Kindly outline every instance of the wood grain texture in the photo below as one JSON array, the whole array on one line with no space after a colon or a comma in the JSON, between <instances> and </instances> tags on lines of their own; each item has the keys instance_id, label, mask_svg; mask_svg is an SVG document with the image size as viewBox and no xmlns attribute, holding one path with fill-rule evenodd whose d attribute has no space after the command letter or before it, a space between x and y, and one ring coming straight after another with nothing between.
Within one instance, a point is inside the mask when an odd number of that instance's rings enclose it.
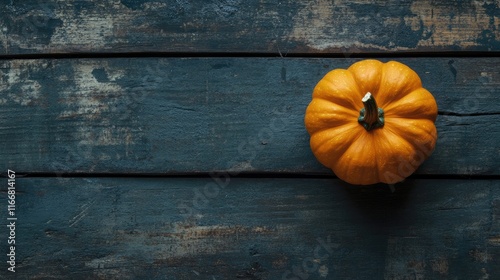
<instances>
[{"instance_id":1,"label":"wood grain texture","mask_svg":"<svg viewBox=\"0 0 500 280\"><path fill-rule=\"evenodd\" d=\"M57 178L18 178L17 183L17 247L18 253L17 278L48 279L62 277L76 279L303 279L344 279L433 279L460 276L465 279L478 279L486 275L493 279L499 275L500 239L500 191L497 181L481 180L409 180L391 192L387 186L353 187L334 179L247 179L227 178L217 182L211 179ZM2 252L6 251L6 242L0 242ZM2 229L0 236L3 241L7 231ZM3 217L0 224L5 227Z\"/></svg>"},{"instance_id":2,"label":"wood grain texture","mask_svg":"<svg viewBox=\"0 0 500 280\"><path fill-rule=\"evenodd\" d=\"M348 56L362 52L389 52L491 51L500 51L500 11L497 1L441 1L429 0L421 1L407 0L373 1L316 0L312 1L276 0L251 1L231 0L197 0L157 1L150 0L84 1L35 0L15 1L1 0L0 5L0 54L109 53L170 52L265 53L285 55L291 53L336 53Z\"/></svg>"},{"instance_id":3,"label":"wood grain texture","mask_svg":"<svg viewBox=\"0 0 500 280\"><path fill-rule=\"evenodd\" d=\"M500 161L500 106L500 57L500 7L498 1L392 0L388 1L198 0L159 1L155 0L75 1L47 0L0 1L0 118L0 176L8 169L16 170L16 279L251 279L500 279ZM377 185L367 187L351 186L332 177L333 173L320 165L311 153L303 119L315 83L332 68L346 68L356 60L348 58L354 55L408 53L434 56L455 51L491 53L491 58L398 58L418 72L424 84L436 97L440 111L437 122L439 139L434 153L418 170L416 175L395 186ZM3 255L0 279L13 277L4 264L8 250L7 211L0 211L0 251ZM325 54L345 58L329 59L298 58ZM7 179L0 177L0 196L4 198ZM71 56L95 59L57 59ZM36 177L36 171L52 177ZM82 177L64 177L64 172ZM409 162L402 160L401 171Z\"/></svg>"},{"instance_id":4,"label":"wood grain texture","mask_svg":"<svg viewBox=\"0 0 500 280\"><path fill-rule=\"evenodd\" d=\"M50 60L14 60L1 62L2 83L0 87L0 170L11 168L19 172L148 173L169 173L225 171L242 172L289 172L327 174L333 174L317 162L309 149L309 138L303 123L305 109L311 99L311 92L317 81L332 68L347 67L356 60L347 59L192 58L138 58L134 59L72 59ZM418 170L420 174L496 175L500 172L498 137L500 117L498 103L500 83L499 58L455 59L428 58L424 59L400 59L420 74L424 84L436 97L441 114L437 121L439 139L434 155Z\"/></svg>"}]
</instances>

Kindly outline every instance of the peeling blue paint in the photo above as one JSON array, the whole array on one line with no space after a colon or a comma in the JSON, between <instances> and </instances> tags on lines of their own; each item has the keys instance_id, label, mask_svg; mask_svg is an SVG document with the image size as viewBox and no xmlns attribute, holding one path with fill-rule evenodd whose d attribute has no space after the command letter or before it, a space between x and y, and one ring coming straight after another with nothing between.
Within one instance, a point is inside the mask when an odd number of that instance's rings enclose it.
<instances>
[{"instance_id":1,"label":"peeling blue paint","mask_svg":"<svg viewBox=\"0 0 500 280\"><path fill-rule=\"evenodd\" d=\"M12 7L9 9L16 12L11 14L7 9L0 13L1 18L0 21L0 27L3 27L6 34L8 36L14 37L19 36L26 38L33 44L45 45L49 45L52 37L55 32L55 30L63 25L63 21L60 19L55 17L55 14L51 6L44 6L42 7L35 7L40 10L35 13L33 11L18 7Z\"/></svg>"},{"instance_id":2,"label":"peeling blue paint","mask_svg":"<svg viewBox=\"0 0 500 280\"><path fill-rule=\"evenodd\" d=\"M452 1L436 0L426 4L431 17L437 17L433 10L438 10L444 24L437 26L426 26L421 14L415 8L414 1L391 1L362 4L346 1L322 2L326 9L332 9L335 18L324 25L319 24L316 34L313 25L310 31L298 36L294 36L297 20L315 20L315 4L293 1L257 1L251 2L239 0L178 0L174 1L142 0L121 0L118 5L93 1L76 1L65 5L55 1L27 0L0 4L0 27L3 35L7 36L7 43L0 44L0 53L13 54L60 52L139 52L143 51L162 52L245 52L285 53L343 52L347 47L357 52L395 50L403 49L423 51L470 50L499 50L498 39L493 36L499 28L495 21L500 15L498 3L473 3L469 1ZM72 15L80 17L99 15L106 17L112 16L116 18L113 35L103 34L103 41L96 50L96 43L91 36L78 37ZM460 17L462 22L472 21L478 17L489 18L490 22L473 28L459 28L453 23ZM434 46L434 35L447 30L463 34L458 41L440 37L439 46ZM61 32L72 45L65 48L63 37L53 43L51 39L57 28L65 27ZM129 14L125 22L118 16L124 11ZM329 26L334 26L335 34L329 32ZM81 30L87 34L100 30ZM89 23L81 28L93 28ZM336 49L328 49L328 45L336 46ZM419 44L425 40L429 40L428 44ZM316 40L318 45L310 44Z\"/></svg>"},{"instance_id":3,"label":"peeling blue paint","mask_svg":"<svg viewBox=\"0 0 500 280\"><path fill-rule=\"evenodd\" d=\"M500 50L500 42L499 38L496 38L496 36L494 32L490 30L483 30L479 35L476 41L479 44L485 47L489 50Z\"/></svg>"},{"instance_id":4,"label":"peeling blue paint","mask_svg":"<svg viewBox=\"0 0 500 280\"><path fill-rule=\"evenodd\" d=\"M103 68L97 68L99 69L94 69L92 72L93 76L95 77L97 81L102 83L104 82L108 82L109 80L108 76L105 69Z\"/></svg>"},{"instance_id":5,"label":"peeling blue paint","mask_svg":"<svg viewBox=\"0 0 500 280\"><path fill-rule=\"evenodd\" d=\"M497 26L495 26L495 16L496 18L500 17L500 9L497 3L486 3L482 5L485 10L485 12L490 18L490 27L492 30L496 30L497 28Z\"/></svg>"},{"instance_id":6,"label":"peeling blue paint","mask_svg":"<svg viewBox=\"0 0 500 280\"><path fill-rule=\"evenodd\" d=\"M140 9L145 2L149 2L150 1L146 1L130 0L121 0L120 3L128 8L133 10L137 10Z\"/></svg>"}]
</instances>

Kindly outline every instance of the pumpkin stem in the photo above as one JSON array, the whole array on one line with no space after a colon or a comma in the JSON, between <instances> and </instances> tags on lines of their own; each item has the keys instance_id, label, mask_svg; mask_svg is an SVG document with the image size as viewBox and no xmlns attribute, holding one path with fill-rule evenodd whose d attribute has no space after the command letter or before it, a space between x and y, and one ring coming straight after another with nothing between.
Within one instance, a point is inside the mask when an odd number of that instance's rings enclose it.
<instances>
[{"instance_id":1,"label":"pumpkin stem","mask_svg":"<svg viewBox=\"0 0 500 280\"><path fill-rule=\"evenodd\" d=\"M360 115L357 121L368 131L377 128L384 126L384 113L383 109L379 108L378 107L375 100L369 91L362 99L364 106L360 111Z\"/></svg>"}]
</instances>

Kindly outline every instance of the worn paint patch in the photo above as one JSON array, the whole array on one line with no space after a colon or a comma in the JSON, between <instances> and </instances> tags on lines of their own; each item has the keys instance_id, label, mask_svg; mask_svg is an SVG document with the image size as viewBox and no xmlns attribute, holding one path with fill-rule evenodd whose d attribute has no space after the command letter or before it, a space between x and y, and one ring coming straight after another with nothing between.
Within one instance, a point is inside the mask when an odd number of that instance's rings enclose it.
<instances>
[{"instance_id":1,"label":"worn paint patch","mask_svg":"<svg viewBox=\"0 0 500 280\"><path fill-rule=\"evenodd\" d=\"M147 11L156 11L159 9L165 8L168 7L168 4L163 2L159 2L153 1L155 2L144 2L143 7L144 10Z\"/></svg>"},{"instance_id":2,"label":"worn paint patch","mask_svg":"<svg viewBox=\"0 0 500 280\"><path fill-rule=\"evenodd\" d=\"M122 69L116 70L106 62L91 61L83 60L78 63L73 63L73 70L72 85L66 88L60 94L59 103L63 105L64 110L58 116L59 119L72 119L84 122L78 127L74 137L80 141L97 146L119 145L124 144L128 147L129 145L134 143L133 131L130 127L124 126L114 126L113 122L117 120L115 114L119 101L125 97L125 90L116 82L126 74ZM117 112L123 114L128 112Z\"/></svg>"},{"instance_id":3,"label":"worn paint patch","mask_svg":"<svg viewBox=\"0 0 500 280\"><path fill-rule=\"evenodd\" d=\"M32 74L47 69L48 64L44 62L38 62L31 60L16 60L7 63L4 67L8 70L0 73L2 74L1 80L4 81L0 83L0 104L4 104L10 102L12 102L23 106L32 105L41 98L42 85L39 82Z\"/></svg>"},{"instance_id":4,"label":"worn paint patch","mask_svg":"<svg viewBox=\"0 0 500 280\"><path fill-rule=\"evenodd\" d=\"M74 83L73 87L67 89L60 93L62 103L64 103L68 109L59 115L60 118L78 117L82 117L90 120L100 118L103 113L109 111L116 99L123 94L123 89L117 83L109 82L99 82L94 75L95 69L109 68L107 62L85 61L80 61L82 62L73 64L73 71L74 75L73 79ZM121 69L119 73L123 73Z\"/></svg>"},{"instance_id":5,"label":"worn paint patch","mask_svg":"<svg viewBox=\"0 0 500 280\"><path fill-rule=\"evenodd\" d=\"M64 5L55 11L58 18L62 20L62 25L56 29L50 40L49 47L53 49L63 49L68 52L73 48L92 51L98 49L106 49L110 41L118 42L115 33L116 29L115 22L118 14L121 22L126 22L130 20L130 15L125 7L118 5L109 4L108 2L92 2L98 7L92 7L92 9L83 8L79 9L76 5Z\"/></svg>"},{"instance_id":6,"label":"worn paint patch","mask_svg":"<svg viewBox=\"0 0 500 280\"><path fill-rule=\"evenodd\" d=\"M236 172L234 173L240 172L251 171L255 170L255 167L253 167L251 161L244 161L242 162L231 163L233 164L227 169L231 172Z\"/></svg>"},{"instance_id":7,"label":"worn paint patch","mask_svg":"<svg viewBox=\"0 0 500 280\"><path fill-rule=\"evenodd\" d=\"M473 258L476 261L482 263L487 263L492 260L493 260L493 258L492 254L491 254L486 251L484 251L479 249L469 250L469 256Z\"/></svg>"},{"instance_id":8,"label":"worn paint patch","mask_svg":"<svg viewBox=\"0 0 500 280\"><path fill-rule=\"evenodd\" d=\"M92 272L97 279L135 279L133 271L129 268L130 266L126 258L122 256L116 255L108 255L103 257L90 260L85 262L85 267L92 270Z\"/></svg>"},{"instance_id":9,"label":"worn paint patch","mask_svg":"<svg viewBox=\"0 0 500 280\"><path fill-rule=\"evenodd\" d=\"M227 20L238 12L240 8L241 4L241 0L226 0L222 1L212 1L215 3L206 3L201 12L214 13L216 14L218 19L220 20L225 19Z\"/></svg>"},{"instance_id":10,"label":"worn paint patch","mask_svg":"<svg viewBox=\"0 0 500 280\"><path fill-rule=\"evenodd\" d=\"M485 42L481 41L485 31L491 32L492 37L500 38L500 30L495 27L500 25L500 18L496 15L489 15L488 7L484 5L481 1L466 2L468 6L464 7L456 4L462 3L463 1L454 2L446 1L438 2L431 0L413 1L411 7L412 15L405 17L406 23L414 28L421 24L426 33L430 35L420 40L417 46L436 46L449 47L451 44L457 48L467 48L479 46L493 46L492 42Z\"/></svg>"},{"instance_id":11,"label":"worn paint patch","mask_svg":"<svg viewBox=\"0 0 500 280\"><path fill-rule=\"evenodd\" d=\"M320 276L320 277L325 278L328 276L329 270L327 266L325 265L321 265L318 270L318 272Z\"/></svg>"},{"instance_id":12,"label":"worn paint patch","mask_svg":"<svg viewBox=\"0 0 500 280\"><path fill-rule=\"evenodd\" d=\"M224 225L202 226L181 222L174 224L173 228L167 228L163 231L147 232L135 231L131 232L123 231L118 232L119 239L124 240L131 244L136 244L138 248L142 248L148 252L154 262L163 263L175 262L180 259L189 259L190 257L225 252L232 252L242 250L237 246L241 243L241 238L249 239L261 235L273 235L277 236L282 232L293 230L286 226L278 226L274 228L264 227L251 227L239 225L228 226Z\"/></svg>"},{"instance_id":13,"label":"worn paint patch","mask_svg":"<svg viewBox=\"0 0 500 280\"><path fill-rule=\"evenodd\" d=\"M489 275L486 269L484 268L481 269L482 276L481 274L481 278L478 279L482 280L485 280L490 279L489 276Z\"/></svg>"},{"instance_id":14,"label":"worn paint patch","mask_svg":"<svg viewBox=\"0 0 500 280\"><path fill-rule=\"evenodd\" d=\"M352 2L315 0L304 6L293 18L293 26L287 38L314 50L324 51L330 49L341 49L346 53L357 52L362 49L395 50L409 50L422 47L466 48L483 47L494 48L499 46L500 31L497 27L500 23L500 19L497 14L491 12L491 8L478 1L472 3L473 7L465 9L459 6L452 6L430 0L422 1L412 1L411 5L398 2L381 2L375 4L371 1L358 1Z\"/></svg>"},{"instance_id":15,"label":"worn paint patch","mask_svg":"<svg viewBox=\"0 0 500 280\"><path fill-rule=\"evenodd\" d=\"M315 50L324 51L328 49L340 49L345 53L351 53L358 52L362 49L371 49L375 48L385 50L394 49L394 39L395 26L400 26L401 22L400 19L382 14L389 8L375 5L367 1L362 1L347 3L324 0L312 1L301 9L293 19L293 27L287 38L300 44L304 44L308 47ZM396 46L400 49L408 49L403 46Z\"/></svg>"},{"instance_id":16,"label":"worn paint patch","mask_svg":"<svg viewBox=\"0 0 500 280\"><path fill-rule=\"evenodd\" d=\"M8 5L3 5L0 14L0 37L4 39L2 41L3 53L9 53L9 48L28 50L41 50L50 44L50 40L56 28L62 26L62 22L55 14L56 4L45 1L37 1L28 5L23 2L16 1Z\"/></svg>"},{"instance_id":17,"label":"worn paint patch","mask_svg":"<svg viewBox=\"0 0 500 280\"><path fill-rule=\"evenodd\" d=\"M433 271L437 272L441 275L447 275L449 270L449 264L447 259L445 258L440 258L431 261L431 267Z\"/></svg>"},{"instance_id":18,"label":"worn paint patch","mask_svg":"<svg viewBox=\"0 0 500 280\"><path fill-rule=\"evenodd\" d=\"M339 41L334 34L340 35L346 32L348 30L342 30L337 21L333 21L335 17L338 21L340 19L337 15L345 14L345 7L337 12L334 9L334 2L325 0L318 0L313 1L298 11L297 15L293 19L293 28L291 32L288 36L292 40L305 42L310 47L314 49L322 50L333 47L340 47L354 44L354 41Z\"/></svg>"},{"instance_id":19,"label":"worn paint patch","mask_svg":"<svg viewBox=\"0 0 500 280\"><path fill-rule=\"evenodd\" d=\"M492 237L488 239L488 242L493 245L496 246L500 246L500 236L494 236L496 237Z\"/></svg>"}]
</instances>

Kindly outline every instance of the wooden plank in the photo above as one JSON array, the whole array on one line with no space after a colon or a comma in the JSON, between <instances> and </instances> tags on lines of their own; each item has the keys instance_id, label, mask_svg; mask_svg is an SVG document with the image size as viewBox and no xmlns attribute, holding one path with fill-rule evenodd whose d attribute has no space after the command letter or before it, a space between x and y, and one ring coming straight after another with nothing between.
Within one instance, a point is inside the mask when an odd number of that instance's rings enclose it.
<instances>
[{"instance_id":1,"label":"wooden plank","mask_svg":"<svg viewBox=\"0 0 500 280\"><path fill-rule=\"evenodd\" d=\"M305 1L283 0L248 1L234 0L180 0L167 3L163 1L140 0L63 2L54 0L39 0L9 1L5 0L0 2L0 54L109 53L150 52L196 53L213 52L266 53L280 55L295 53L334 53L346 56L361 52L400 52L483 51L500 51L499 10L498 2L470 1L409 1L367 1L327 0Z\"/></svg>"},{"instance_id":2,"label":"wooden plank","mask_svg":"<svg viewBox=\"0 0 500 280\"><path fill-rule=\"evenodd\" d=\"M348 59L194 58L151 58L117 59L13 60L0 62L3 82L0 86L0 170L13 169L24 172L54 172L117 173L122 172L163 173L227 171L242 172L290 172L332 174L315 160L309 148L309 138L303 123L305 109L310 101L313 87L325 73L334 68L347 67L356 60ZM500 90L500 58L468 59L423 58L400 60L415 69L421 76L425 87L435 94L441 113L437 122L439 140L435 152L420 170L419 174L499 175L500 171L498 138L500 117L498 106Z\"/></svg>"},{"instance_id":3,"label":"wooden plank","mask_svg":"<svg viewBox=\"0 0 500 280\"><path fill-rule=\"evenodd\" d=\"M393 192L386 186L352 187L334 179L248 179L230 177L216 181L209 178L159 178L153 179L113 178L19 178L16 182L16 276L22 278L57 278L70 276L74 279L128 279L132 277L150 279L198 279L307 279L358 279L420 279L451 278L476 279L488 274L492 280L500 275L498 260L500 256L500 191L498 180L408 180ZM0 238L6 241L5 212L2 211ZM1 252L7 251L7 242L0 242ZM1 274L6 276L5 264Z\"/></svg>"}]
</instances>

